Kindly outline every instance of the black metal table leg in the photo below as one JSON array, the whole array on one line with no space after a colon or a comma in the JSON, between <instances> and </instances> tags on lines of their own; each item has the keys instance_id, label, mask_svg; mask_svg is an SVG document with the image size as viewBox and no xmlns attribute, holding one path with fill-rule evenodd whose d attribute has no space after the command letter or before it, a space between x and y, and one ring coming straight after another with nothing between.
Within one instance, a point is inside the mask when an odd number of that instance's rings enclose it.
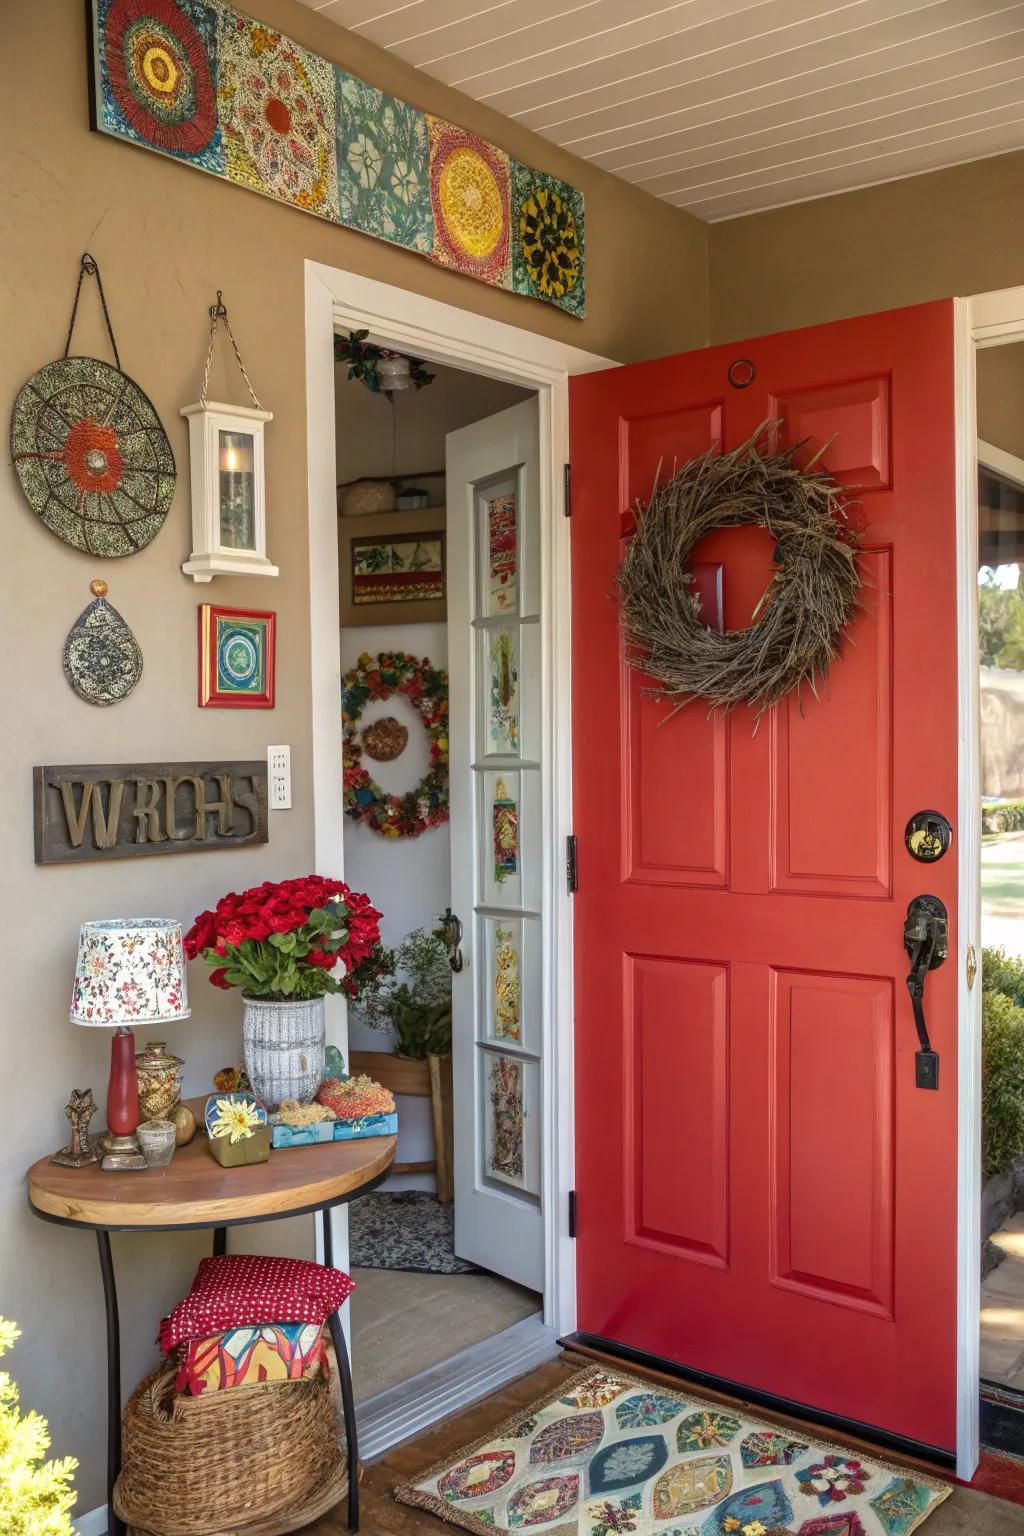
<instances>
[{"instance_id":1,"label":"black metal table leg","mask_svg":"<svg viewBox=\"0 0 1024 1536\"><path fill-rule=\"evenodd\" d=\"M213 1231L213 1246L212 1251L214 1257L222 1256L226 1255L227 1249L227 1229L224 1227L216 1227Z\"/></svg>"},{"instance_id":2,"label":"black metal table leg","mask_svg":"<svg viewBox=\"0 0 1024 1536\"><path fill-rule=\"evenodd\" d=\"M104 1291L106 1319L108 1393L107 1408L107 1442L108 1528L109 1536L125 1536L125 1525L114 1513L114 1487L121 1468L121 1375L119 1321L115 1276L111 1252L109 1231L101 1229L96 1232Z\"/></svg>"},{"instance_id":3,"label":"black metal table leg","mask_svg":"<svg viewBox=\"0 0 1024 1536\"><path fill-rule=\"evenodd\" d=\"M359 1482L358 1439L351 1367L339 1311L335 1311L329 1318L329 1326L338 1367L345 1425L346 1446L348 1462L348 1529L354 1533L359 1530ZM330 1209L325 1208L322 1213L324 1264L333 1268L333 1246Z\"/></svg>"}]
</instances>

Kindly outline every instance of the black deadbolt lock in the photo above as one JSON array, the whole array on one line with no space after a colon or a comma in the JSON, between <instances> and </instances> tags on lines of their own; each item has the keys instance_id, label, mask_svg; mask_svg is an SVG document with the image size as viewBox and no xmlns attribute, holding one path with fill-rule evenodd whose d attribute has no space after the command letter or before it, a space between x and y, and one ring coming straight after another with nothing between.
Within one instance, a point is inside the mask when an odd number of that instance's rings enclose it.
<instances>
[{"instance_id":1,"label":"black deadbolt lock","mask_svg":"<svg viewBox=\"0 0 1024 1536\"><path fill-rule=\"evenodd\" d=\"M952 841L952 828L948 819L938 811L924 810L915 814L907 824L905 831L905 844L912 857L921 862L931 863L941 859L949 849Z\"/></svg>"}]
</instances>

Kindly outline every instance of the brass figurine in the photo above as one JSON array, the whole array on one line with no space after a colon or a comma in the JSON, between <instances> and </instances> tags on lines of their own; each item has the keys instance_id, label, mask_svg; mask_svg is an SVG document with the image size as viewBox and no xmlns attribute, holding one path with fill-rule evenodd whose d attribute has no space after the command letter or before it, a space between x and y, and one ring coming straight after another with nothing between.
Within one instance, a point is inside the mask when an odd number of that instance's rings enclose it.
<instances>
[{"instance_id":1,"label":"brass figurine","mask_svg":"<svg viewBox=\"0 0 1024 1536\"><path fill-rule=\"evenodd\" d=\"M77 1169L98 1161L98 1156L88 1127L96 1109L91 1089L81 1090L74 1089L64 1111L71 1127L71 1137L69 1145L59 1151L52 1157L51 1162L58 1165Z\"/></svg>"}]
</instances>

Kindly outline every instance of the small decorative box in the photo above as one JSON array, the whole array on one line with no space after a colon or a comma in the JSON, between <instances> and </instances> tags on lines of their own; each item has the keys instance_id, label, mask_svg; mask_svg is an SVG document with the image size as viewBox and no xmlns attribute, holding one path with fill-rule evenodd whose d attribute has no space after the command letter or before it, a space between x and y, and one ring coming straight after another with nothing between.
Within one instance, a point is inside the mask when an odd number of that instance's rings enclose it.
<instances>
[{"instance_id":1,"label":"small decorative box","mask_svg":"<svg viewBox=\"0 0 1024 1536\"><path fill-rule=\"evenodd\" d=\"M398 1112L379 1114L352 1121L327 1121L301 1128L278 1124L272 1125L271 1144L275 1149L293 1147L309 1146L327 1142L395 1135L398 1130Z\"/></svg>"},{"instance_id":2,"label":"small decorative box","mask_svg":"<svg viewBox=\"0 0 1024 1536\"><path fill-rule=\"evenodd\" d=\"M244 1092L212 1093L206 1101L204 1117L211 1153L223 1167L235 1167L264 1162L269 1159L271 1147L271 1129L265 1107L253 1094Z\"/></svg>"}]
</instances>

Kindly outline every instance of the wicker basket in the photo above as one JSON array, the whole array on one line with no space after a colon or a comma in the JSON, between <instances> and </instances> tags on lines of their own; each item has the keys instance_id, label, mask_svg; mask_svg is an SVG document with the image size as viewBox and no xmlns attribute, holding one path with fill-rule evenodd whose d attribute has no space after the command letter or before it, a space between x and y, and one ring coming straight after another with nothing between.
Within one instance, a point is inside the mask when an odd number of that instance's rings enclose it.
<instances>
[{"instance_id":1,"label":"wicker basket","mask_svg":"<svg viewBox=\"0 0 1024 1536\"><path fill-rule=\"evenodd\" d=\"M257 1384L193 1397L175 1393L176 1366L172 1358L137 1387L124 1412L122 1442L122 1471L114 1491L114 1511L130 1525L156 1536L263 1536L298 1529L343 1499L348 1487L347 1468L327 1379L320 1370L301 1381Z\"/></svg>"}]
</instances>

